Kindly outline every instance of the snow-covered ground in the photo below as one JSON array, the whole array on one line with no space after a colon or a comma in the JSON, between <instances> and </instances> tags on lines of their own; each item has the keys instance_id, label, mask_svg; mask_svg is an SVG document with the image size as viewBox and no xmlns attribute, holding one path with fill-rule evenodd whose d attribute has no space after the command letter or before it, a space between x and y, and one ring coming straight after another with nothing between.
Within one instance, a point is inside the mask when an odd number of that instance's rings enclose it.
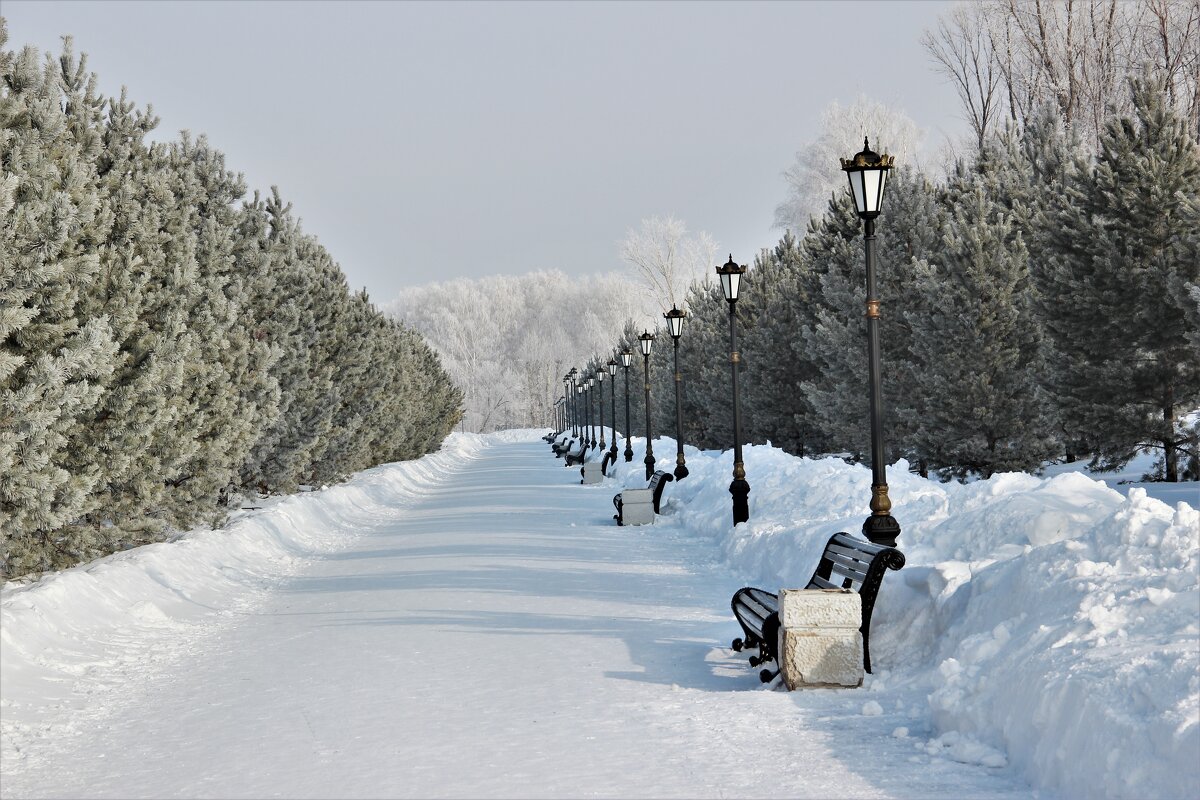
<instances>
[{"instance_id":1,"label":"snow-covered ground","mask_svg":"<svg viewBox=\"0 0 1200 800\"><path fill-rule=\"evenodd\" d=\"M875 614L871 651L876 671L859 690L767 690L728 642L738 631L727 606L733 590L747 582L773 589L804 585L829 534L860 528L869 495L870 471L831 460L796 459L768 446L745 449L752 520L734 530L730 516L731 455L686 448L690 477L667 487L664 513L653 526L617 528L611 518L613 492L645 481L640 453L600 486L583 486L531 431L488 436L454 435L432 457L365 471L346 484L266 503L229 526L110 557L0 593L0 793L5 797L783 796L1006 797L1200 797L1200 519L1194 503L1169 506L1133 486L1125 495L1074 471L1043 479L1009 474L965 485L922 480L896 464L888 472L907 567L886 577ZM674 442L655 441L661 469L674 466Z\"/></svg>"}]
</instances>

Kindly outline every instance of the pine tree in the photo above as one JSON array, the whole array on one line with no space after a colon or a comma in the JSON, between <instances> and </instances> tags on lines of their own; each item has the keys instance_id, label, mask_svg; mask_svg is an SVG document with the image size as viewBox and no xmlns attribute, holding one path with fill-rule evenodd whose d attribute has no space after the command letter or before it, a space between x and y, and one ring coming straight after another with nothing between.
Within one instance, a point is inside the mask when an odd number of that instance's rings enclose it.
<instances>
[{"instance_id":1,"label":"pine tree","mask_svg":"<svg viewBox=\"0 0 1200 800\"><path fill-rule=\"evenodd\" d=\"M1188 338L1185 285L1200 282L1200 249L1193 233L1200 222L1200 148L1187 132L1187 125L1166 106L1161 87L1146 78L1133 81L1134 116L1109 119L1101 136L1101 151L1091 172L1074 176L1067 188L1067 199L1053 217L1053 248L1047 265L1038 273L1047 329L1066 364L1055 373L1054 390L1066 416L1091 433L1094 468L1117 469L1143 448L1158 448L1163 455L1161 476L1171 482L1179 479L1179 447L1190 438L1180 423L1180 413L1200 404L1200 355Z\"/></svg>"},{"instance_id":2,"label":"pine tree","mask_svg":"<svg viewBox=\"0 0 1200 800\"><path fill-rule=\"evenodd\" d=\"M68 39L60 67L50 58L41 69L35 49L27 47L15 55L5 52L0 87L0 208L4 213L0 231L0 405L0 527L4 535L0 572L7 576L69 564L78 558L77 544L64 541L54 533L81 513L94 486L102 477L98 468L72 472L66 466L70 432L77 417L95 406L102 394L98 382L112 371L117 354L108 319L102 316L81 318L76 315L77 300L92 288L100 264L93 244L103 239L110 221L103 212L94 161L99 139L71 118L71 109L94 114L101 102L82 62L73 60ZM0 52L7 43L7 30L0 26Z\"/></svg>"},{"instance_id":3,"label":"pine tree","mask_svg":"<svg viewBox=\"0 0 1200 800\"><path fill-rule=\"evenodd\" d=\"M178 202L178 217L168 220L169 229L189 245L182 262L185 269L194 269L193 292L188 296L187 339L196 349L196 360L188 363L183 389L179 398L187 428L186 452L174 472L165 476L169 489L165 507L173 525L186 528L201 519L218 521L236 486L236 472L253 445L261 425L273 418L269 346L253 338L255 326L247 283L253 279L240 265L236 201L246 192L242 179L226 170L223 155L209 146L203 136L196 140L185 134L179 142L154 150L161 165L170 172L171 192Z\"/></svg>"},{"instance_id":4,"label":"pine tree","mask_svg":"<svg viewBox=\"0 0 1200 800\"><path fill-rule=\"evenodd\" d=\"M929 300L908 316L912 335L913 378L923 403L920 426L913 433L915 446L946 476L962 478L974 474L986 477L997 471L1034 470L1054 451L1045 399L1038 384L1044 372L1040 328L1033 310L1027 250L1010 213L997 201L1003 194L998 187L1010 174L999 164L982 163L974 170L962 169L948 185L946 202L952 214L940 254L920 266L916 289Z\"/></svg>"}]
</instances>

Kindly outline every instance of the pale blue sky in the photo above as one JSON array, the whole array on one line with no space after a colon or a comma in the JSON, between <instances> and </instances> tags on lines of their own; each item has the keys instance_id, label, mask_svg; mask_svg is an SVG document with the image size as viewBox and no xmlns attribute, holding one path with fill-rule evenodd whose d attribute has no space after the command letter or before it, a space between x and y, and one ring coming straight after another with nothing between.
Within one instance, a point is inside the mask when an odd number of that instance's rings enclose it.
<instances>
[{"instance_id":1,"label":"pale blue sky","mask_svg":"<svg viewBox=\"0 0 1200 800\"><path fill-rule=\"evenodd\" d=\"M778 240L773 209L787 194L783 175L798 148L815 136L819 114L832 101L850 102L859 92L904 110L937 142L964 131L953 89L933 69L918 40L947 2L594 3L352 2L70 2L3 0L12 48L28 44L57 51L60 34L71 33L109 94L126 85L134 102L154 104L164 139L184 129L207 135L254 189L277 185L357 287L366 286L377 303L391 300L402 286L452 278L558 268L571 275L621 269L617 242L645 216L675 214L695 231L706 230L742 263Z\"/></svg>"}]
</instances>

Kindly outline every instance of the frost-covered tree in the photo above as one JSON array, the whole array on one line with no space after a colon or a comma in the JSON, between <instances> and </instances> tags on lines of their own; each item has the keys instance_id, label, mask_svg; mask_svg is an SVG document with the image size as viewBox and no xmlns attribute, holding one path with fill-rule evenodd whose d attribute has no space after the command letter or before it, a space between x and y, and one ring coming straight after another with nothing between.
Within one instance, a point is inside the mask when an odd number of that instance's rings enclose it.
<instances>
[{"instance_id":1,"label":"frost-covered tree","mask_svg":"<svg viewBox=\"0 0 1200 800\"><path fill-rule=\"evenodd\" d=\"M237 487L237 473L257 438L260 425L270 424L277 412L271 401L277 400L276 385L270 373L271 347L254 337L255 323L249 283L259 278L240 263L245 253L237 237L238 210L235 204L246 192L242 178L226 169L224 156L201 137L193 139L185 133L180 141L152 149L153 157L171 174L171 191L179 203L182 216L174 222L177 234L194 243L194 256L187 259L195 268L194 290L189 296L187 336L197 348L198 359L187 364L183 389L178 399L187 418L187 454L175 472L165 476L170 490L166 505L173 524L185 528L206 517L215 522L224 504Z\"/></svg>"},{"instance_id":2,"label":"frost-covered tree","mask_svg":"<svg viewBox=\"0 0 1200 800\"><path fill-rule=\"evenodd\" d=\"M248 482L263 492L293 488L300 480L331 479L387 459L415 457L435 448L459 417L461 397L424 341L348 291L342 273L315 239L301 234L278 195L238 207L246 188L204 138L149 145L145 139L156 123L150 110L139 111L125 96L104 99L68 38L61 57L42 61L32 48L9 52L4 21L0 17L0 532L0 578L57 568L166 536L199 520L219 522L228 503Z\"/></svg>"},{"instance_id":3,"label":"frost-covered tree","mask_svg":"<svg viewBox=\"0 0 1200 800\"><path fill-rule=\"evenodd\" d=\"M846 180L838 159L852 154L847 145L862 141L868 135L880 151L896 156L898 163L912 163L924 137L916 124L903 112L861 95L848 105L833 102L822 112L817 139L807 143L796 153L794 163L783 173L788 185L788 197L776 208L775 226L798 233L807 230L809 219L824 212L832 195L846 192Z\"/></svg>"},{"instance_id":4,"label":"frost-covered tree","mask_svg":"<svg viewBox=\"0 0 1200 800\"><path fill-rule=\"evenodd\" d=\"M1200 149L1182 119L1168 108L1160 85L1145 77L1132 85L1134 115L1111 118L1103 130L1100 152L1093 170L1069 176L1065 198L1051 218L1051 247L1047 263L1037 272L1044 309L1044 324L1062 361L1054 374L1053 389L1064 416L1092 432L1093 465L1102 468L1118 468L1143 448L1157 448L1163 455L1161 476L1171 482L1179 479L1179 447L1190 439L1179 416L1200 404L1200 355L1189 336L1186 286L1200 281L1200 251L1195 233L1200 220Z\"/></svg>"},{"instance_id":5,"label":"frost-covered tree","mask_svg":"<svg viewBox=\"0 0 1200 800\"><path fill-rule=\"evenodd\" d=\"M94 158L101 144L95 131L67 111L75 107L80 115L95 114L101 102L82 62L73 60L69 42L62 62L41 62L34 48L4 54L0 88L0 359L0 528L4 533L3 572L45 569L71 563L79 558L79 543L64 540L55 533L85 510L88 496L102 476L95 464L83 470L69 470L70 434L77 418L94 407L102 396L99 382L112 372L117 356L109 320L103 316L78 317L75 310L80 297L92 290L100 264L95 243L105 239L110 222L103 207ZM0 52L7 45L7 31L0 25Z\"/></svg>"},{"instance_id":6,"label":"frost-covered tree","mask_svg":"<svg viewBox=\"0 0 1200 800\"><path fill-rule=\"evenodd\" d=\"M629 230L620 247L621 258L632 267L634 273L643 285L648 306L638 310L647 315L661 314L673 307L678 307L692 283L706 281L717 254L717 244L707 232L701 232L694 236L689 236L686 224L673 216L661 217L656 216L641 220L640 229Z\"/></svg>"},{"instance_id":7,"label":"frost-covered tree","mask_svg":"<svg viewBox=\"0 0 1200 800\"><path fill-rule=\"evenodd\" d=\"M618 273L571 279L557 270L520 275L456 280L411 288L386 307L386 311L429 339L453 380L464 392L466 411L464 427L476 431L552 424L553 402L562 392L561 376L596 354L610 352L632 307L642 306L642 290Z\"/></svg>"},{"instance_id":8,"label":"frost-covered tree","mask_svg":"<svg viewBox=\"0 0 1200 800\"><path fill-rule=\"evenodd\" d=\"M1188 125L1193 138L1200 136L1200 3L1192 0L985 0L951 7L922 41L940 70L953 81L980 144L1002 116L1022 128L1046 104L1051 104L1062 123L1091 145L1098 143L1107 118L1114 109L1123 114L1132 114L1133 98L1127 88L1128 78L1148 69L1164 94L1164 100Z\"/></svg>"}]
</instances>

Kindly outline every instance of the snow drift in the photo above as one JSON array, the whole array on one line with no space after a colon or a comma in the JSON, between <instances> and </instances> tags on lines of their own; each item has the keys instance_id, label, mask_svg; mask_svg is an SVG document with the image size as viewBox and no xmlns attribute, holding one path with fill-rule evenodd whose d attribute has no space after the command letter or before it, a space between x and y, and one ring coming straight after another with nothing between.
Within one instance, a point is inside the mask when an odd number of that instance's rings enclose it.
<instances>
[{"instance_id":1,"label":"snow drift","mask_svg":"<svg viewBox=\"0 0 1200 800\"><path fill-rule=\"evenodd\" d=\"M1035 786L1081 797L1195 797L1200 785L1200 513L1186 502L1170 506L1132 488L1127 497L1084 475L1069 473L1046 479L1011 473L960 486L921 479L899 462L888 471L907 567L886 577L875 611L872 650L877 673L864 689L863 714L880 714L883 685L928 699L921 711L934 735L914 746L986 767L1012 766ZM105 691L105 677L142 662L155 669L184 653L194 638L253 609L257 599L310 558L341 548L351 528L361 530L434 484L484 445L535 440L541 430L482 436L452 434L437 455L365 471L343 485L271 501L219 531L202 530L45 577L34 584L4 586L1 602L3 758L17 757L30 726L67 726L80 692ZM701 554L710 553L743 581L771 588L804 586L829 535L840 530L857 532L868 510L870 470L833 459L798 459L770 446L751 446L743 453L751 486L749 523L732 527L728 487L733 455L686 448L690 477L668 486L662 515L653 527L627 529L630 536L672 536ZM617 463L616 476L591 490L604 493L645 483L641 461ZM660 470L674 467L674 441L656 441Z\"/></svg>"},{"instance_id":2,"label":"snow drift","mask_svg":"<svg viewBox=\"0 0 1200 800\"><path fill-rule=\"evenodd\" d=\"M1195 797L1200 783L1200 514L1187 502L1171 507L1134 487L1126 496L1078 472L1044 479L1024 474L1001 474L969 484L944 484L915 476L903 460L889 468L890 498L903 530L899 542L908 565L885 579L874 613L872 652L877 671L887 670L889 685L920 686L927 694L936 740L953 757L995 767L1009 762L1035 785L1082 797ZM771 589L801 587L806 583L830 534L843 530L859 535L870 495L870 469L836 460L796 458L770 446L749 446L743 452L751 493L749 522L733 528L728 486L733 455L685 448L690 477L670 485L663 518L656 523L713 538L727 562L749 582ZM616 484L637 484L645 477L638 462L619 464ZM675 443L665 439L654 448L671 456L659 460L658 469L673 469Z\"/></svg>"}]
</instances>

